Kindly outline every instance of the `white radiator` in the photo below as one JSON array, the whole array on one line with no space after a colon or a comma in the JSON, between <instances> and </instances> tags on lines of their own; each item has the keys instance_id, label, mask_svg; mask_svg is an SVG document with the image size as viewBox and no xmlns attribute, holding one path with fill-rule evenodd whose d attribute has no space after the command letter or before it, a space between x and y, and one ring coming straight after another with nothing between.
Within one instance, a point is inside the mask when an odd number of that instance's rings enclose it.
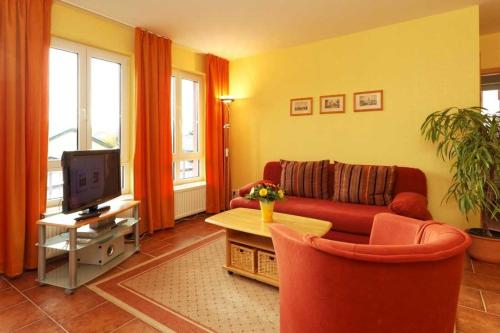
<instances>
[{"instance_id":1,"label":"white radiator","mask_svg":"<svg viewBox=\"0 0 500 333\"><path fill-rule=\"evenodd\" d=\"M197 184L192 184L176 186L174 193L174 207L175 219L179 219L188 216L203 212L206 210L206 187L204 183Z\"/></svg>"}]
</instances>

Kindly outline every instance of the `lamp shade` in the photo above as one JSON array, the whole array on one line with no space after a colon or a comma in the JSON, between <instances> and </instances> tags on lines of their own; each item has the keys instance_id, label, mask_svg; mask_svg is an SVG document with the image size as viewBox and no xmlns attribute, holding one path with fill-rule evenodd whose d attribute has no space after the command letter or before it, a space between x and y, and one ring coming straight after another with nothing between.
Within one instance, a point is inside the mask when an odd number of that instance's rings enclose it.
<instances>
[{"instance_id":1,"label":"lamp shade","mask_svg":"<svg viewBox=\"0 0 500 333\"><path fill-rule=\"evenodd\" d=\"M219 99L223 102L228 104L233 102L236 99L232 96L228 95L222 95L224 96L220 96Z\"/></svg>"}]
</instances>

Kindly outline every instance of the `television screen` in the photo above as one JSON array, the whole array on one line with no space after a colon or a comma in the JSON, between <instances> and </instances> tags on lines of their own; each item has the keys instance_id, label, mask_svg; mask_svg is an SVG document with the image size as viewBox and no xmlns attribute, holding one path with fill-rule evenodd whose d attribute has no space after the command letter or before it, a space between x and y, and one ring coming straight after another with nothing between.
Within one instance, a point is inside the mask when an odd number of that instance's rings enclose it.
<instances>
[{"instance_id":1,"label":"television screen","mask_svg":"<svg viewBox=\"0 0 500 333\"><path fill-rule=\"evenodd\" d=\"M64 152L62 156L62 162L64 183L63 194L63 212L68 213L81 210L88 208L92 209L96 209L98 204L106 201L121 195L120 168L120 149L114 150L101 150Z\"/></svg>"}]
</instances>

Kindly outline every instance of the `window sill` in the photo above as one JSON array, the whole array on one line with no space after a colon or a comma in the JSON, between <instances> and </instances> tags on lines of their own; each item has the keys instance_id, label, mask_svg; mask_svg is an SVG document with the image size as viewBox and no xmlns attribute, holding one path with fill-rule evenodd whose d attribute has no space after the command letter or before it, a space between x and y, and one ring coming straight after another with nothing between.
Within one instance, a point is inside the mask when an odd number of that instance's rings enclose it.
<instances>
[{"instance_id":1,"label":"window sill","mask_svg":"<svg viewBox=\"0 0 500 333\"><path fill-rule=\"evenodd\" d=\"M174 192L180 192L190 190L201 187L205 187L206 186L206 182L204 181L199 181L195 182L187 183L184 184L174 185Z\"/></svg>"},{"instance_id":2,"label":"window sill","mask_svg":"<svg viewBox=\"0 0 500 333\"><path fill-rule=\"evenodd\" d=\"M60 205L56 205L58 206L47 207L44 213L43 214L44 217L46 217L59 214L62 213L62 206Z\"/></svg>"}]
</instances>

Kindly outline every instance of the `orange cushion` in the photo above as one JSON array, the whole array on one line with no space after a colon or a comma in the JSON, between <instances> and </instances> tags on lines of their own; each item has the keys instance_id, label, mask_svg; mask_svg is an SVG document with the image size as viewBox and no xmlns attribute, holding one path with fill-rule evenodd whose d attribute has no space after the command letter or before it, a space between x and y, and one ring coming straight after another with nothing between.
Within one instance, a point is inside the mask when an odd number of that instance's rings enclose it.
<instances>
[{"instance_id":1,"label":"orange cushion","mask_svg":"<svg viewBox=\"0 0 500 333\"><path fill-rule=\"evenodd\" d=\"M423 195L413 192L402 192L398 193L392 202L389 206L390 210L396 214L417 219L422 220L428 220L432 219L432 215L430 213L427 208L427 199Z\"/></svg>"}]
</instances>

